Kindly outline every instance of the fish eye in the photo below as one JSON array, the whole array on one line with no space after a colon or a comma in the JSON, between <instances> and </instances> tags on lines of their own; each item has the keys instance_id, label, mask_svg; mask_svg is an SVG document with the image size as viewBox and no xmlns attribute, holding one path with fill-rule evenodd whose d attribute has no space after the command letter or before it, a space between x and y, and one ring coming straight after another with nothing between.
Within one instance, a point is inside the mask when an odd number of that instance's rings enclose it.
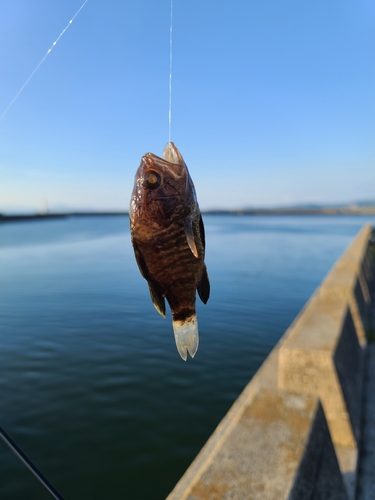
<instances>
[{"instance_id":1,"label":"fish eye","mask_svg":"<svg viewBox=\"0 0 375 500\"><path fill-rule=\"evenodd\" d=\"M157 172L153 171L149 171L146 175L143 181L143 187L147 188L148 189L153 189L158 188L161 184L161 177Z\"/></svg>"}]
</instances>

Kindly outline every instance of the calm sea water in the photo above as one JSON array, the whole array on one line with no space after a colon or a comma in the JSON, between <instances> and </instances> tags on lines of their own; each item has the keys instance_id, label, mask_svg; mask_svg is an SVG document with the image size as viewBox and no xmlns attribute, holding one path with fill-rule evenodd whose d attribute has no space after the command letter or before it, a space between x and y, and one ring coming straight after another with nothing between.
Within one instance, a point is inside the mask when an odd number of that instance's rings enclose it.
<instances>
[{"instance_id":1,"label":"calm sea water","mask_svg":"<svg viewBox=\"0 0 375 500\"><path fill-rule=\"evenodd\" d=\"M206 216L207 261L212 293L208 305L198 304L201 345L194 360L182 361L175 348L170 313L165 321L157 314L149 298L147 284L139 274L132 251L127 217L99 217L0 224L0 423L44 473L67 500L159 500L165 498L278 340L332 265L365 222L375 223L375 217L263 216ZM0 440L0 499L5 500L41 500L51 498Z\"/></svg>"}]
</instances>

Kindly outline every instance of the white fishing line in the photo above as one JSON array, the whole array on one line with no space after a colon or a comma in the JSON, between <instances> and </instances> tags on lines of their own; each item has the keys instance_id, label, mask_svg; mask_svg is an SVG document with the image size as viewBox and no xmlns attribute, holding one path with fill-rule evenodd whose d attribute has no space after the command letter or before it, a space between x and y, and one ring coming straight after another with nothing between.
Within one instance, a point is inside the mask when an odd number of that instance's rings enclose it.
<instances>
[{"instance_id":1,"label":"white fishing line","mask_svg":"<svg viewBox=\"0 0 375 500\"><path fill-rule=\"evenodd\" d=\"M39 63L28 78L12 100L7 107L0 116L0 120L4 119L3 118L25 88L35 74L56 45L67 30L88 1L89 0L85 0L84 2L67 25L60 34L50 47L47 52Z\"/></svg>"},{"instance_id":2,"label":"white fishing line","mask_svg":"<svg viewBox=\"0 0 375 500\"><path fill-rule=\"evenodd\" d=\"M171 142L171 136L172 114L172 66L173 44L173 0L171 0L170 22L170 61L169 82L169 142Z\"/></svg>"}]
</instances>

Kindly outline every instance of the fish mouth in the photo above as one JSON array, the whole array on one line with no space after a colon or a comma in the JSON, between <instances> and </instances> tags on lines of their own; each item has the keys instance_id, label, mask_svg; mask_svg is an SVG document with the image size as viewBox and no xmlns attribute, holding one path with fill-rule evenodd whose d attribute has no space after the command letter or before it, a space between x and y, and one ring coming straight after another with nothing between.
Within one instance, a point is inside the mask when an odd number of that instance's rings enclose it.
<instances>
[{"instance_id":1,"label":"fish mouth","mask_svg":"<svg viewBox=\"0 0 375 500\"><path fill-rule=\"evenodd\" d=\"M162 157L167 161L170 163L175 164L180 164L184 165L184 161L181 154L173 142L168 142L163 151Z\"/></svg>"}]
</instances>

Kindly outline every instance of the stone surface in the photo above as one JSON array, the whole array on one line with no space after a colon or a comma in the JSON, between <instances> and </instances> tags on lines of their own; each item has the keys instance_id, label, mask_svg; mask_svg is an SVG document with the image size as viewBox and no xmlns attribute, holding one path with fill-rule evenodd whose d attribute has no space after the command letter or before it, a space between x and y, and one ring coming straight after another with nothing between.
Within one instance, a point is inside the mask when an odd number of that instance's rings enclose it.
<instances>
[{"instance_id":1,"label":"stone surface","mask_svg":"<svg viewBox=\"0 0 375 500\"><path fill-rule=\"evenodd\" d=\"M316 296L309 304L280 349L279 354L279 387L284 390L317 395L321 399L334 444L345 447L356 448L359 437L362 384L363 354L357 338L352 318L345 299L339 298L323 298Z\"/></svg>"},{"instance_id":2,"label":"stone surface","mask_svg":"<svg viewBox=\"0 0 375 500\"><path fill-rule=\"evenodd\" d=\"M320 403L316 397L266 389L261 389L250 404L246 406L227 437L216 450L214 462L206 460L206 467L197 474L184 491L174 490L167 500L215 500L224 499L281 500L346 499L346 493L325 418Z\"/></svg>"},{"instance_id":3,"label":"stone surface","mask_svg":"<svg viewBox=\"0 0 375 500\"><path fill-rule=\"evenodd\" d=\"M298 470L291 493L288 500L321 500L348 499L347 492L335 453L322 407L320 406L316 415L304 455Z\"/></svg>"},{"instance_id":4,"label":"stone surface","mask_svg":"<svg viewBox=\"0 0 375 500\"><path fill-rule=\"evenodd\" d=\"M366 338L365 331L369 322L369 314L371 310L371 298L369 290L369 283L371 286L373 279L373 274L368 247L369 236L372 230L371 226L365 226L359 233L330 271L323 281L316 294L323 298L343 298L348 301L349 306L356 329L359 341L361 345L366 345Z\"/></svg>"},{"instance_id":5,"label":"stone surface","mask_svg":"<svg viewBox=\"0 0 375 500\"><path fill-rule=\"evenodd\" d=\"M342 298L348 302L351 313L355 326L358 338L361 345L366 345L366 337L365 332L367 324L366 318L368 314L370 304L371 304L370 296L366 280L362 271L359 275L352 270L345 267L340 268L335 268L326 278L317 292L317 295L322 298Z\"/></svg>"}]
</instances>

